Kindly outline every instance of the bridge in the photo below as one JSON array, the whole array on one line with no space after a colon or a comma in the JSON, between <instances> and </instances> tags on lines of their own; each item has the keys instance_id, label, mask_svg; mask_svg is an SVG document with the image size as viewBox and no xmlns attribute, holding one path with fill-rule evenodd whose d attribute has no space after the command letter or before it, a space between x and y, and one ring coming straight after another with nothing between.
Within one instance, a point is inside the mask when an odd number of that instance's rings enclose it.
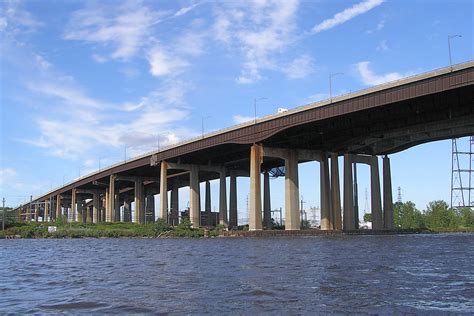
<instances>
[{"instance_id":1,"label":"bridge","mask_svg":"<svg viewBox=\"0 0 474 316\"><path fill-rule=\"evenodd\" d=\"M271 227L270 193L270 174L278 170L285 178L285 230L300 230L298 163L317 161L320 167L321 230L354 230L358 228L358 217L353 188L353 165L362 163L371 166L371 210L374 230L393 230L393 204L389 155L423 143L439 140L474 135L474 62L470 62L425 73L342 96L292 109L286 112L271 115L169 146L89 174L35 198L16 209L23 221L37 220L42 213L43 220L52 220L65 214L69 221L98 223L102 222L132 221L138 223L153 221L155 217L154 195L160 194L160 204L156 207L159 217L171 224L177 224L179 216L178 188L189 187L189 209L186 214L194 227L219 223L229 227L237 227L237 177L250 177L249 210L249 230L259 230ZM210 180L220 180L218 214L211 213ZM200 211L200 182L206 182L205 211ZM382 182L379 175L379 156L382 156ZM339 166L339 156L343 156L343 166ZM344 171L341 185L339 171ZM131 208L132 200L134 204L133 219ZM121 217L120 206L125 210ZM226 185L229 176L230 187Z\"/></svg>"}]
</instances>

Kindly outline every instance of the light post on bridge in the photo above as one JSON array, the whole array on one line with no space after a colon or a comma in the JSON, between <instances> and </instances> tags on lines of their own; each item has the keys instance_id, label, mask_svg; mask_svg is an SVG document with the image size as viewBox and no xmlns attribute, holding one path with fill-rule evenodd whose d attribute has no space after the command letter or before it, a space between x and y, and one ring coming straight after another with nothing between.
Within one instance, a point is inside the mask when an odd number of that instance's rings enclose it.
<instances>
[{"instance_id":1,"label":"light post on bridge","mask_svg":"<svg viewBox=\"0 0 474 316\"><path fill-rule=\"evenodd\" d=\"M332 103L332 78L338 75L342 75L345 73L340 72L338 73L334 73L329 75L329 91L330 99L330 103Z\"/></svg>"},{"instance_id":2,"label":"light post on bridge","mask_svg":"<svg viewBox=\"0 0 474 316\"><path fill-rule=\"evenodd\" d=\"M265 97L261 97L259 98L254 98L254 124L256 124L257 120L257 101L265 100L269 99Z\"/></svg>"},{"instance_id":3,"label":"light post on bridge","mask_svg":"<svg viewBox=\"0 0 474 316\"><path fill-rule=\"evenodd\" d=\"M202 134L202 138L204 138L204 121L207 119L211 118L211 116L202 116L201 119L201 126Z\"/></svg>"},{"instance_id":4,"label":"light post on bridge","mask_svg":"<svg viewBox=\"0 0 474 316\"><path fill-rule=\"evenodd\" d=\"M454 34L456 35L448 35L448 46L449 60L451 73L453 69L452 64L451 47L451 39L453 38L457 38L457 37L461 38L462 36L458 34Z\"/></svg>"}]
</instances>

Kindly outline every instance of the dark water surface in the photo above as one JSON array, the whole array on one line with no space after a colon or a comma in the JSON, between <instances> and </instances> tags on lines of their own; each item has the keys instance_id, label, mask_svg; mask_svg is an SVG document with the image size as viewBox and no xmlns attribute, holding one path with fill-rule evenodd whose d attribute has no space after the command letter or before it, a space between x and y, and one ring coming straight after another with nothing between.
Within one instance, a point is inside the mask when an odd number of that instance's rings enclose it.
<instances>
[{"instance_id":1,"label":"dark water surface","mask_svg":"<svg viewBox=\"0 0 474 316\"><path fill-rule=\"evenodd\" d=\"M419 313L423 314L470 313L474 312L474 234L442 234L436 235L371 236L355 236L243 239L96 239L62 240L0 240L0 313L26 313L49 314L67 313L97 314L112 313L135 314L297 314L346 313L350 312L388 314Z\"/></svg>"}]
</instances>

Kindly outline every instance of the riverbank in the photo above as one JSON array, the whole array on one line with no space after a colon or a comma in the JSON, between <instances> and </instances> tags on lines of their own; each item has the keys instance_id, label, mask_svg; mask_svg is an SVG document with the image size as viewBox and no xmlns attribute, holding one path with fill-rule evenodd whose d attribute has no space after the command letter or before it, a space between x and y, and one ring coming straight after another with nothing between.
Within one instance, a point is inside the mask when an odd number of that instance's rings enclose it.
<instances>
[{"instance_id":1,"label":"riverbank","mask_svg":"<svg viewBox=\"0 0 474 316\"><path fill-rule=\"evenodd\" d=\"M173 227L160 221L155 223L145 224L123 223L82 224L76 223L69 224L59 223L26 223L13 225L5 230L5 232L0 231L0 239L19 238L194 238L217 237L279 237L302 236L322 236L345 235L375 235L412 234L451 233L455 232L464 233L474 232L474 227L461 227L456 229L450 228L424 229L408 230L380 231L366 230L364 229L344 232L339 230L329 231L314 229L304 229L297 231L273 230L249 231L244 229L238 230L227 230L222 226L208 229L206 228L192 228L190 223L186 221L177 226Z\"/></svg>"}]
</instances>

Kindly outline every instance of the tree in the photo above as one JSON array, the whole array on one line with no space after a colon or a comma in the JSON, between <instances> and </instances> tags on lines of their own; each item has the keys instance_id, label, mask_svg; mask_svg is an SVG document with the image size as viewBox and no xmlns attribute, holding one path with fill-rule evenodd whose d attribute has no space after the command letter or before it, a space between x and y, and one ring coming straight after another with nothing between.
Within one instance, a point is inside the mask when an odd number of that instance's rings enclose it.
<instances>
[{"instance_id":1,"label":"tree","mask_svg":"<svg viewBox=\"0 0 474 316\"><path fill-rule=\"evenodd\" d=\"M454 228L459 226L460 222L460 218L453 209L449 208L448 204L444 201L439 200L435 201L429 203L425 212L426 216L426 222L429 228Z\"/></svg>"},{"instance_id":2,"label":"tree","mask_svg":"<svg viewBox=\"0 0 474 316\"><path fill-rule=\"evenodd\" d=\"M409 201L404 203L398 202L394 204L394 226L403 229L414 229L421 228L425 226L423 214L418 210L413 202Z\"/></svg>"},{"instance_id":3,"label":"tree","mask_svg":"<svg viewBox=\"0 0 474 316\"><path fill-rule=\"evenodd\" d=\"M459 214L461 225L465 227L470 227L474 226L474 213L472 209L467 207L466 208L462 208L459 210Z\"/></svg>"},{"instance_id":4,"label":"tree","mask_svg":"<svg viewBox=\"0 0 474 316\"><path fill-rule=\"evenodd\" d=\"M365 213L363 217L364 222L372 222L372 214L368 213Z\"/></svg>"}]
</instances>

